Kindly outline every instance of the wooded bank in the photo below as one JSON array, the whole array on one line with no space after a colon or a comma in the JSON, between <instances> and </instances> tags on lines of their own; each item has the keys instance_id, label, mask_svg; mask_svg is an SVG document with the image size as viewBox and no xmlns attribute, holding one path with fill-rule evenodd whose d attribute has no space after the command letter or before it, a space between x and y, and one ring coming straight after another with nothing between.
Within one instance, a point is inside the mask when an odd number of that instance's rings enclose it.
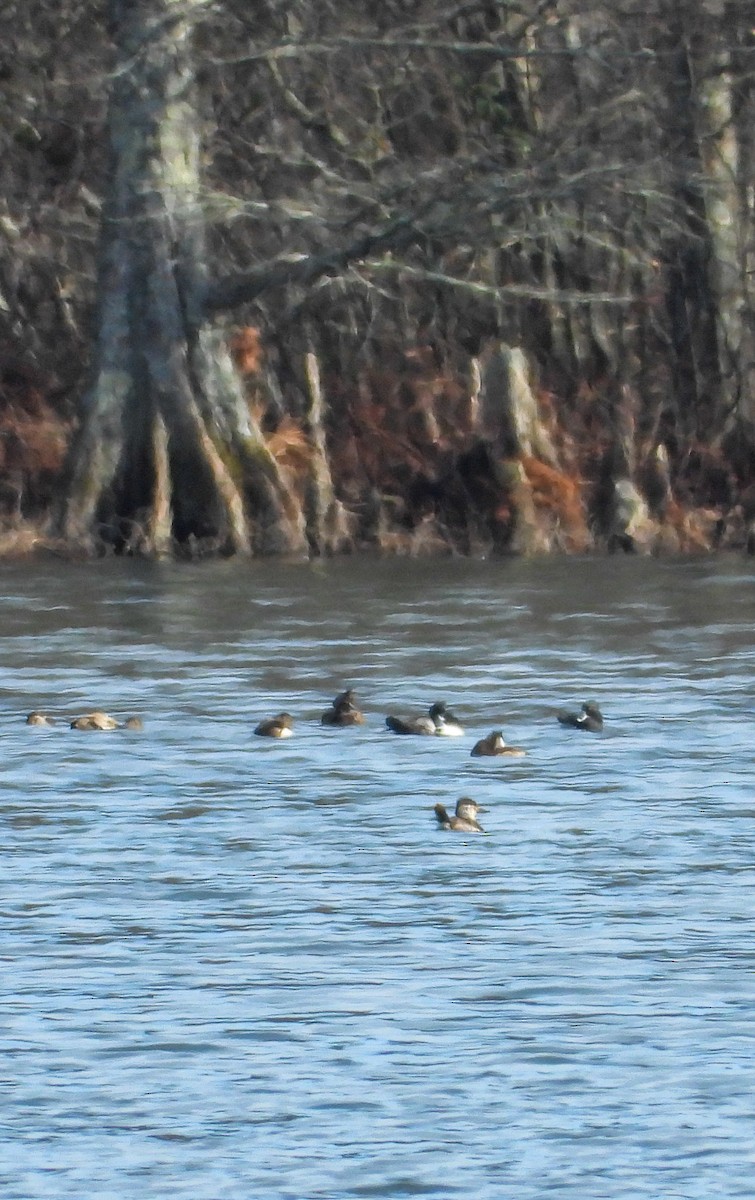
<instances>
[{"instance_id":1,"label":"wooded bank","mask_svg":"<svg viewBox=\"0 0 755 1200\"><path fill-rule=\"evenodd\" d=\"M207 3L203 0L64 0L60 6L17 0L0 19L0 552L127 553L150 555L319 554L374 548L390 553L681 552L755 548L755 102L755 28L744 0L442 4L435 0L396 0L375 15L362 3Z\"/></svg>"}]
</instances>

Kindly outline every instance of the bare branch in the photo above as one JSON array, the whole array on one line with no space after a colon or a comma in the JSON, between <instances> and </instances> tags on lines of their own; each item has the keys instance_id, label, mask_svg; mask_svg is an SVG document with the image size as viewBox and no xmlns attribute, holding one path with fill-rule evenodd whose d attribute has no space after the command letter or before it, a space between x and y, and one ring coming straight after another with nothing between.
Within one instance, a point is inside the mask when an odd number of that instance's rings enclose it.
<instances>
[{"instance_id":1,"label":"bare branch","mask_svg":"<svg viewBox=\"0 0 755 1200\"><path fill-rule=\"evenodd\" d=\"M336 274L353 262L364 259L369 253L379 248L404 249L417 239L418 234L409 218L401 216L380 232L363 236L341 247L316 254L292 258L281 257L269 262L261 264L249 271L228 276L209 285L202 308L206 314L229 310L240 304L255 300L263 293L290 285L304 286L310 285L323 277Z\"/></svg>"}]
</instances>

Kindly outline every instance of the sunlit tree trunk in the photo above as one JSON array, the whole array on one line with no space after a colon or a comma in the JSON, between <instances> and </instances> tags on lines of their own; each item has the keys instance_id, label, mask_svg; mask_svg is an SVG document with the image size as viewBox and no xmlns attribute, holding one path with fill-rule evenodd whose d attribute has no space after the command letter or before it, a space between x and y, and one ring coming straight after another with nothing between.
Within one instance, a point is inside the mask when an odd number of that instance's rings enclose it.
<instances>
[{"instance_id":1,"label":"sunlit tree trunk","mask_svg":"<svg viewBox=\"0 0 755 1200\"><path fill-rule=\"evenodd\" d=\"M121 551L158 554L179 550L236 553L298 551L305 543L300 512L251 417L221 332L205 324L206 252L199 172L200 142L192 47L193 26L208 0L110 0L110 22L117 57L110 95L109 128L111 161L110 190L103 222L94 368L70 465L70 480L59 529L66 539L84 544L109 543Z\"/></svg>"}]
</instances>

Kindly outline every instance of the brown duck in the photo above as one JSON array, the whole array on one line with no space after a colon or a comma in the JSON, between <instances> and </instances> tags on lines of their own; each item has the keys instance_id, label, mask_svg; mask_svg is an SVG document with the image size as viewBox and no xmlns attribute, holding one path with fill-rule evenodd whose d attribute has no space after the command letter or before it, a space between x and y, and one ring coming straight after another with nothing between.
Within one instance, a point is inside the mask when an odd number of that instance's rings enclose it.
<instances>
[{"instance_id":1,"label":"brown duck","mask_svg":"<svg viewBox=\"0 0 755 1200\"><path fill-rule=\"evenodd\" d=\"M477 819L477 813L482 811L481 806L468 797L462 797L457 802L454 815L449 815L443 804L437 803L434 807L434 811L441 828L459 832L484 832Z\"/></svg>"},{"instance_id":2,"label":"brown duck","mask_svg":"<svg viewBox=\"0 0 755 1200\"><path fill-rule=\"evenodd\" d=\"M118 721L110 715L100 711L95 711L88 714L74 718L70 724L71 729L84 730L98 730L102 731L118 729L119 725Z\"/></svg>"},{"instance_id":3,"label":"brown duck","mask_svg":"<svg viewBox=\"0 0 755 1200\"><path fill-rule=\"evenodd\" d=\"M293 717L286 712L282 712L271 718L264 720L258 724L254 730L254 734L258 736L281 739L291 737L293 733Z\"/></svg>"},{"instance_id":4,"label":"brown duck","mask_svg":"<svg viewBox=\"0 0 755 1200\"><path fill-rule=\"evenodd\" d=\"M364 724L365 719L356 702L355 693L351 687L334 698L330 708L324 711L321 718L321 724L328 726L343 727Z\"/></svg>"},{"instance_id":5,"label":"brown duck","mask_svg":"<svg viewBox=\"0 0 755 1200\"><path fill-rule=\"evenodd\" d=\"M498 730L491 733L477 742L469 753L473 756L495 756L522 757L526 755L526 750L521 747L508 745L503 738L502 731Z\"/></svg>"},{"instance_id":6,"label":"brown duck","mask_svg":"<svg viewBox=\"0 0 755 1200\"><path fill-rule=\"evenodd\" d=\"M55 723L52 717L40 711L35 710L28 715L25 722L27 725L38 726L51 726Z\"/></svg>"}]
</instances>

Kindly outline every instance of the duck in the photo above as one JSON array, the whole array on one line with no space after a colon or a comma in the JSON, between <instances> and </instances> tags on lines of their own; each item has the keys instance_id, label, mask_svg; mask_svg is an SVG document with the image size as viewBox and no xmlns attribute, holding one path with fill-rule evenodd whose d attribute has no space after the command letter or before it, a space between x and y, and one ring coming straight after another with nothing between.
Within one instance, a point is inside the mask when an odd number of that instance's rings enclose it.
<instances>
[{"instance_id":1,"label":"duck","mask_svg":"<svg viewBox=\"0 0 755 1200\"><path fill-rule=\"evenodd\" d=\"M333 699L331 707L322 714L321 721L322 725L342 727L365 724L365 718L355 702L355 694L354 689L348 688Z\"/></svg>"},{"instance_id":2,"label":"duck","mask_svg":"<svg viewBox=\"0 0 755 1200\"><path fill-rule=\"evenodd\" d=\"M291 737L293 733L293 718L288 712L282 712L271 718L265 720L259 723L254 730L255 735L280 739Z\"/></svg>"},{"instance_id":3,"label":"duck","mask_svg":"<svg viewBox=\"0 0 755 1200\"><path fill-rule=\"evenodd\" d=\"M441 828L459 832L485 832L477 820L477 813L483 810L475 801L467 797L462 797L457 801L454 815L449 815L446 809L440 802L434 806L434 811Z\"/></svg>"},{"instance_id":4,"label":"duck","mask_svg":"<svg viewBox=\"0 0 755 1200\"><path fill-rule=\"evenodd\" d=\"M471 756L497 756L520 757L526 756L526 750L522 747L509 745L504 741L502 730L498 730L477 741L470 752Z\"/></svg>"},{"instance_id":5,"label":"duck","mask_svg":"<svg viewBox=\"0 0 755 1200\"><path fill-rule=\"evenodd\" d=\"M597 704L591 701L583 703L580 712L570 712L562 711L557 714L557 719L562 725L590 732L601 732L603 728L603 716Z\"/></svg>"},{"instance_id":6,"label":"duck","mask_svg":"<svg viewBox=\"0 0 755 1200\"><path fill-rule=\"evenodd\" d=\"M25 722L27 725L38 726L51 726L55 724L54 719L47 714L36 710L28 714Z\"/></svg>"},{"instance_id":7,"label":"duck","mask_svg":"<svg viewBox=\"0 0 755 1200\"><path fill-rule=\"evenodd\" d=\"M144 727L142 718L136 714L126 719L122 727L129 730L136 731L141 731Z\"/></svg>"},{"instance_id":8,"label":"duck","mask_svg":"<svg viewBox=\"0 0 755 1200\"><path fill-rule=\"evenodd\" d=\"M113 730L119 727L117 720L108 714L101 711L95 711L73 719L70 724L70 728L80 730Z\"/></svg>"},{"instance_id":9,"label":"duck","mask_svg":"<svg viewBox=\"0 0 755 1200\"><path fill-rule=\"evenodd\" d=\"M396 734L411 735L438 736L462 736L464 731L460 723L444 702L436 702L431 707L427 716L417 716L405 718L390 715L386 717L386 727Z\"/></svg>"}]
</instances>

